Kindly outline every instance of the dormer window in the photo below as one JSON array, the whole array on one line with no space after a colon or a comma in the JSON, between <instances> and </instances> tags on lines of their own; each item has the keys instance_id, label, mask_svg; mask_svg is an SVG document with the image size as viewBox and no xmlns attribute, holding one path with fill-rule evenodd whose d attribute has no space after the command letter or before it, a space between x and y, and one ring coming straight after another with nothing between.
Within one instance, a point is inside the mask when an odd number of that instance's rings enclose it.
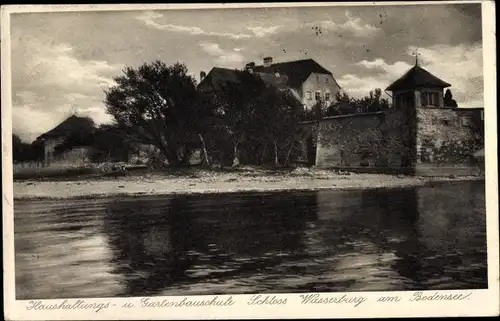
<instances>
[{"instance_id":1,"label":"dormer window","mask_svg":"<svg viewBox=\"0 0 500 321\"><path fill-rule=\"evenodd\" d=\"M439 105L439 94L436 92L422 92L421 97L421 105L424 106L429 106L438 107Z\"/></svg>"}]
</instances>

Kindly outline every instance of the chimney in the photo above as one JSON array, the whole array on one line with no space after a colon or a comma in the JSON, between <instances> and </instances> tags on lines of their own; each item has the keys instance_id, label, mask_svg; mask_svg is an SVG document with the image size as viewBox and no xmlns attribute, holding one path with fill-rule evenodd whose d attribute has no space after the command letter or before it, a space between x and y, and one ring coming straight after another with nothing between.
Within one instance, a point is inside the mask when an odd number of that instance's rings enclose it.
<instances>
[{"instance_id":1,"label":"chimney","mask_svg":"<svg viewBox=\"0 0 500 321\"><path fill-rule=\"evenodd\" d=\"M204 80L203 79L206 77L206 72L202 71L200 73L200 82Z\"/></svg>"},{"instance_id":2,"label":"chimney","mask_svg":"<svg viewBox=\"0 0 500 321\"><path fill-rule=\"evenodd\" d=\"M271 66L273 62L273 58L271 57L265 57L263 60L264 67L269 67Z\"/></svg>"}]
</instances>

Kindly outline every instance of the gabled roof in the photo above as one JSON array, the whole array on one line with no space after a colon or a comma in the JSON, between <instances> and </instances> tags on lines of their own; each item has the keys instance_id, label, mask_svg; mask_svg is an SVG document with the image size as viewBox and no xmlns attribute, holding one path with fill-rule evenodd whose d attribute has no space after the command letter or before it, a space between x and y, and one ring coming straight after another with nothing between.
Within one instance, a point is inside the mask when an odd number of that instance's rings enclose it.
<instances>
[{"instance_id":1,"label":"gabled roof","mask_svg":"<svg viewBox=\"0 0 500 321\"><path fill-rule=\"evenodd\" d=\"M224 84L228 82L233 83L237 83L241 82L241 76L245 71L216 67L215 66L199 84L197 88L202 88L201 89L209 87L213 89L220 89ZM280 87L284 84L280 80L273 75L267 74L256 73L263 81L267 85Z\"/></svg>"},{"instance_id":2,"label":"gabled roof","mask_svg":"<svg viewBox=\"0 0 500 321\"><path fill-rule=\"evenodd\" d=\"M416 65L409 70L400 78L390 85L386 90L391 91L410 89L421 87L432 88L444 88L452 86L448 83L431 74L431 73L417 65Z\"/></svg>"},{"instance_id":3,"label":"gabled roof","mask_svg":"<svg viewBox=\"0 0 500 321\"><path fill-rule=\"evenodd\" d=\"M214 67L198 85L198 89L202 91L205 90L220 90L227 82L234 83L240 83L242 80L242 76L248 72L239 70L216 67ZM287 95L287 99L291 102L303 106L291 88L287 86L287 77L283 76L277 77L273 74L261 73L253 73L257 76L264 82L264 84L270 87L274 87Z\"/></svg>"},{"instance_id":4,"label":"gabled roof","mask_svg":"<svg viewBox=\"0 0 500 321\"><path fill-rule=\"evenodd\" d=\"M255 66L254 71L259 73L263 73L274 74L278 71L280 75L284 74L287 78L287 86L295 89L299 89L304 82L309 77L311 73L316 73L332 75L332 73L323 67L312 59L307 59L303 60L299 60L287 62L277 63L273 64L268 67L265 67L261 65Z\"/></svg>"},{"instance_id":5,"label":"gabled roof","mask_svg":"<svg viewBox=\"0 0 500 321\"><path fill-rule=\"evenodd\" d=\"M49 131L39 136L37 139L53 138L62 137L66 137L72 133L79 132L91 131L95 129L95 125L94 121L90 118L86 117L79 117L75 115L72 115L65 120L57 126Z\"/></svg>"}]
</instances>

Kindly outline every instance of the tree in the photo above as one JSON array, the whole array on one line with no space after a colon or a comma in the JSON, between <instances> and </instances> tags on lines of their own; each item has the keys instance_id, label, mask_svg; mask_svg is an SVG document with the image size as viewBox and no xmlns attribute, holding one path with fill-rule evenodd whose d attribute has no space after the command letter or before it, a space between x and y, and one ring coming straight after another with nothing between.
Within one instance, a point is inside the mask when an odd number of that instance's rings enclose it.
<instances>
[{"instance_id":1,"label":"tree","mask_svg":"<svg viewBox=\"0 0 500 321\"><path fill-rule=\"evenodd\" d=\"M12 147L13 159L15 162L22 161L26 160L27 156L27 154L29 151L29 144L24 143L18 135L14 134L12 136Z\"/></svg>"},{"instance_id":2,"label":"tree","mask_svg":"<svg viewBox=\"0 0 500 321\"><path fill-rule=\"evenodd\" d=\"M258 98L257 120L253 137L260 138L258 144L264 148L268 145L268 149L273 151L273 162L275 166L282 164L287 165L289 161L292 150L298 140L301 133L299 124L301 120L302 110L302 105L294 98L290 92L278 90L274 87L268 87Z\"/></svg>"},{"instance_id":3,"label":"tree","mask_svg":"<svg viewBox=\"0 0 500 321\"><path fill-rule=\"evenodd\" d=\"M240 148L242 143L249 138L249 134L256 127L254 122L259 102L258 98L265 92L266 86L261 78L252 74L242 71L239 75L239 82L227 82L223 84L220 89L214 93L213 98L214 109L216 109L221 121L219 124L222 128L222 132L232 144L233 150L233 156L232 167L240 165Z\"/></svg>"},{"instance_id":4,"label":"tree","mask_svg":"<svg viewBox=\"0 0 500 321\"><path fill-rule=\"evenodd\" d=\"M450 89L447 89L445 93L444 100L444 106L449 107L458 107L457 101L453 99L453 96Z\"/></svg>"},{"instance_id":5,"label":"tree","mask_svg":"<svg viewBox=\"0 0 500 321\"><path fill-rule=\"evenodd\" d=\"M93 150L91 155L92 161L121 161L128 160L128 151L130 150L132 143L128 138L127 132L115 124L106 124L101 126L95 131L92 143Z\"/></svg>"},{"instance_id":6,"label":"tree","mask_svg":"<svg viewBox=\"0 0 500 321\"><path fill-rule=\"evenodd\" d=\"M326 112L326 116L335 116L339 115L352 114L356 112L354 102L354 100L348 96L348 94L344 92L342 93L338 92L335 96L334 102L328 107Z\"/></svg>"},{"instance_id":7,"label":"tree","mask_svg":"<svg viewBox=\"0 0 500 321\"><path fill-rule=\"evenodd\" d=\"M314 120L318 120L326 116L328 112L328 107L322 100L318 100L310 109L305 109L303 113L302 119L308 121Z\"/></svg>"},{"instance_id":8,"label":"tree","mask_svg":"<svg viewBox=\"0 0 500 321\"><path fill-rule=\"evenodd\" d=\"M35 141L30 144L22 141L18 135L14 134L12 136L12 144L13 160L14 162L33 161L38 161L43 160L44 154L44 146L43 142L39 141Z\"/></svg>"},{"instance_id":9,"label":"tree","mask_svg":"<svg viewBox=\"0 0 500 321\"><path fill-rule=\"evenodd\" d=\"M369 95L362 98L354 98L350 97L345 93L338 93L335 97L335 101L328 107L326 114L328 116L332 116L352 114L361 113L372 112L376 112L386 110L389 108L389 103L387 99L382 98L382 91L379 87L374 90L369 92Z\"/></svg>"},{"instance_id":10,"label":"tree","mask_svg":"<svg viewBox=\"0 0 500 321\"><path fill-rule=\"evenodd\" d=\"M184 64L178 63L168 66L159 60L152 63L146 63L135 69L131 67L126 67L122 75L114 78L116 85L105 92L105 103L108 113L112 115L120 127L126 128L129 135L141 142L155 146L172 166L185 165L189 160L193 147L203 127L202 123L207 114L212 112L206 108L211 106L202 102L196 89L196 80L187 74L187 69Z\"/></svg>"}]
</instances>

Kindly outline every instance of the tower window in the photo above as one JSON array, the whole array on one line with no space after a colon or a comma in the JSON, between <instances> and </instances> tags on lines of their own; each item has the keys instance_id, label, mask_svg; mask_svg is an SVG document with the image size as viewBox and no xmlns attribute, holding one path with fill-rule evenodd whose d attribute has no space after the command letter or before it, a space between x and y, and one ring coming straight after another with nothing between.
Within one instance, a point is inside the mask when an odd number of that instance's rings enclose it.
<instances>
[{"instance_id":1,"label":"tower window","mask_svg":"<svg viewBox=\"0 0 500 321\"><path fill-rule=\"evenodd\" d=\"M423 92L421 95L421 102L422 106L439 106L439 97L438 93L432 92Z\"/></svg>"}]
</instances>

